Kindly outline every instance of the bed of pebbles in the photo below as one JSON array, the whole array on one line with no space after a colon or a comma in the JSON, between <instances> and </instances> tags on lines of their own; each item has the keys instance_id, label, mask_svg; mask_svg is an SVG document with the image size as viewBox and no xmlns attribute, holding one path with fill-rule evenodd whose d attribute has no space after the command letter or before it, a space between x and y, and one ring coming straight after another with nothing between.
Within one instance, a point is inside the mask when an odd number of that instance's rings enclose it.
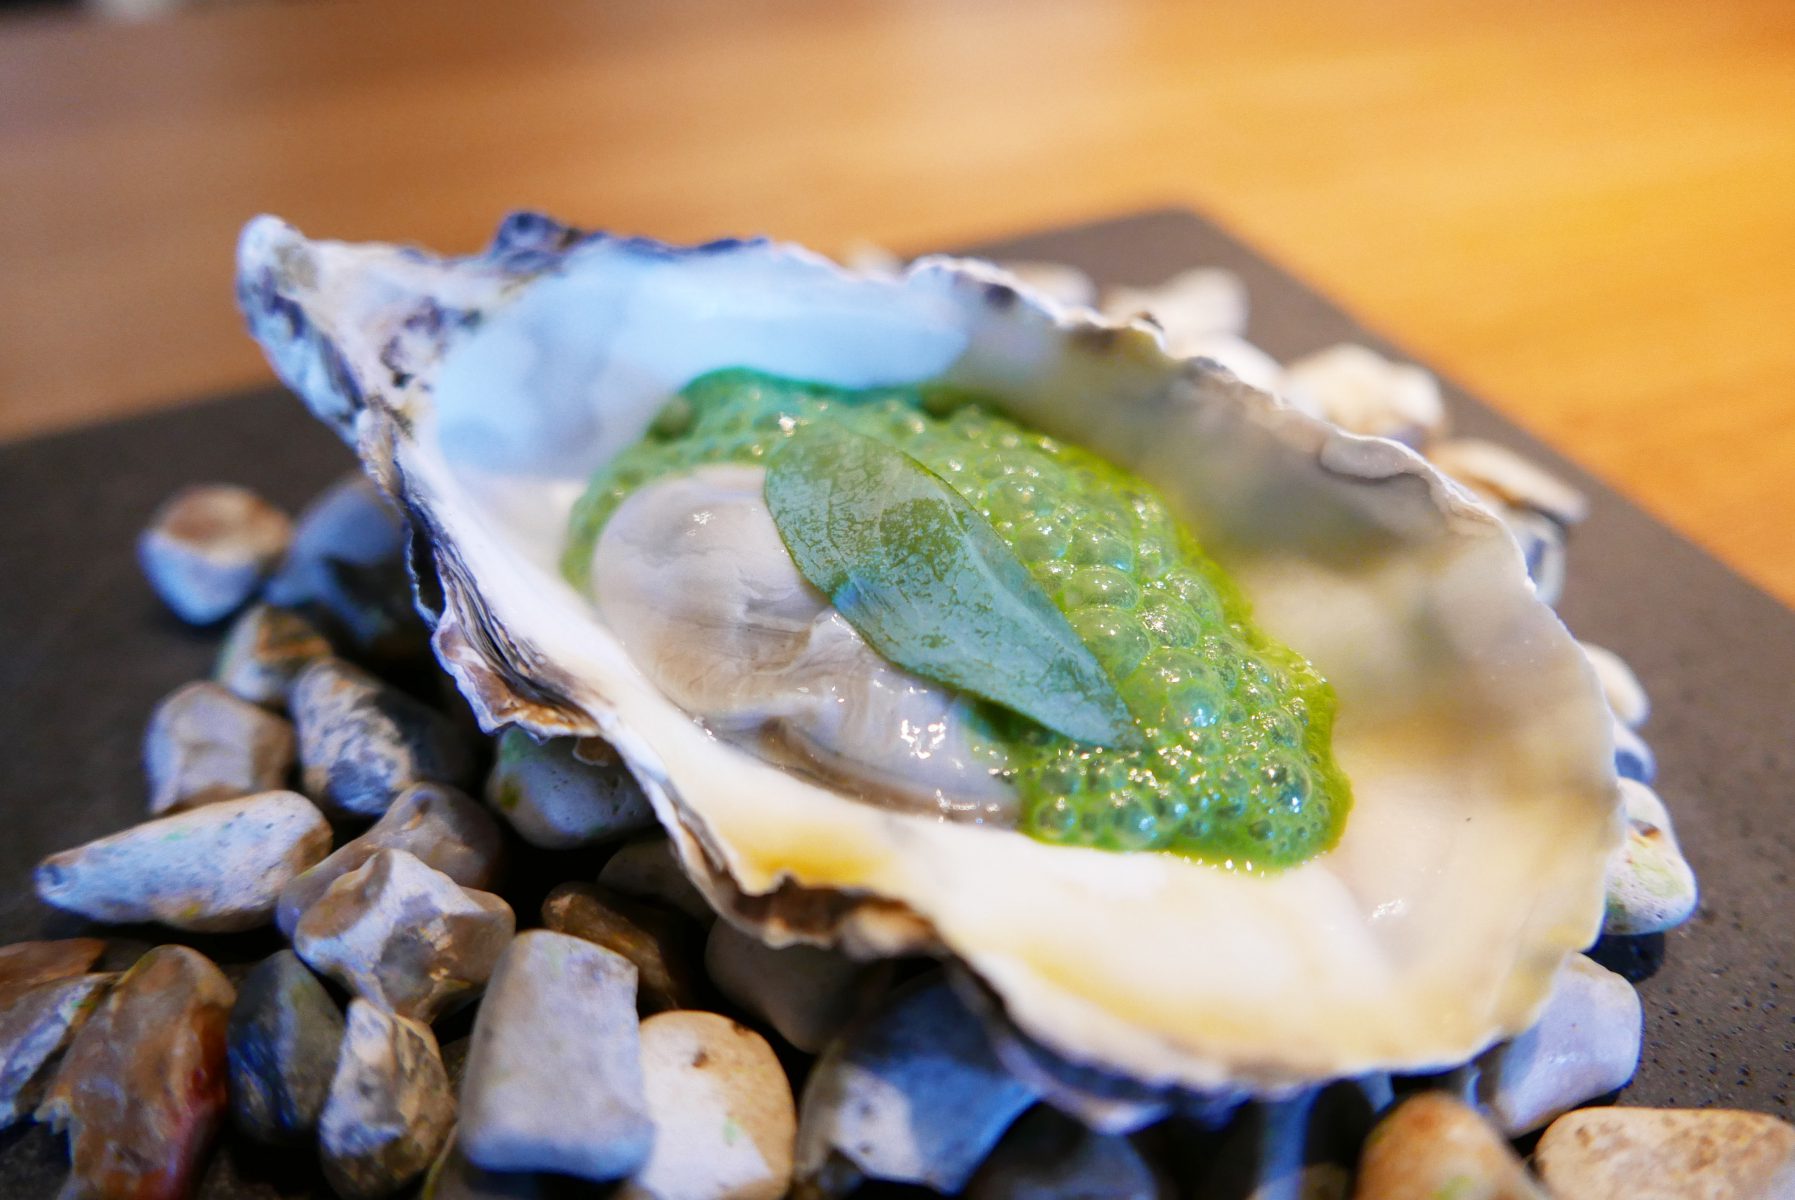
<instances>
[{"instance_id":1,"label":"bed of pebbles","mask_svg":"<svg viewBox=\"0 0 1795 1200\"><path fill-rule=\"evenodd\" d=\"M1305 1200L1540 1197L1568 1200L1697 1195L1716 1200L1795 1195L1795 1127L1761 1113L1581 1107L1626 1084L1641 1052L1642 1006L1630 983L1582 955L1568 961L1537 1027L1455 1071L1433 1077L1354 1079L1276 1102L1142 1095L1059 1061L985 1019L977 986L926 961L862 964L818 947L771 948L717 918L683 875L634 781L601 746L538 743L516 729L482 736L429 656L404 583L404 530L370 485L354 477L292 519L240 487L189 487L156 513L138 548L146 575L172 609L195 624L228 623L212 678L183 685L157 706L145 733L146 821L44 860L35 877L42 900L102 924L152 922L173 932L120 974L95 970L108 944L98 937L0 947L0 1115L68 1131L71 1196L171 1200L188 1195L218 1137L315 1152L329 1187L347 1200L414 1192L437 1200L566 1195L597 1188L636 1200L747 1200L839 1196L878 1180L992 1200L1073 1197ZM1283 367L1244 340L1245 294L1225 271L1189 272L1159 289L1098 293L1079 274L1051 264L1017 264L1030 281L1072 304L1155 314L1175 351L1205 354L1344 427L1405 440L1490 504L1512 527L1548 600L1562 581L1565 530L1583 514L1581 496L1498 446L1449 436L1437 386L1425 371L1346 345ZM1611 872L1606 930L1626 935L1665 930L1690 917L1698 894L1652 780L1645 693L1619 658L1588 647L1613 709L1631 833ZM177 936L270 927L291 946L228 975ZM1543 1129L1528 1163L1513 1146Z\"/></svg>"}]
</instances>

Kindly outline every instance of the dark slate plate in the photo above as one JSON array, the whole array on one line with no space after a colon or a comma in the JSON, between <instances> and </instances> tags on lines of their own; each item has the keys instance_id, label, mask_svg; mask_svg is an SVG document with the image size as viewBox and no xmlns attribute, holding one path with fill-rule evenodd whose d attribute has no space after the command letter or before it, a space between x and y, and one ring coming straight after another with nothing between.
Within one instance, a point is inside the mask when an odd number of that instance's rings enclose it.
<instances>
[{"instance_id":1,"label":"dark slate plate","mask_svg":"<svg viewBox=\"0 0 1795 1200\"><path fill-rule=\"evenodd\" d=\"M1661 760L1660 786L1706 892L1698 918L1673 934L1601 947L1602 958L1638 979L1647 1012L1647 1053L1622 1102L1649 1105L1725 1105L1795 1116L1795 1004L1782 1008L1784 985L1795 995L1795 924L1788 903L1795 839L1789 782L1795 775L1795 614L1459 389L1447 386L1457 429L1505 441L1588 490L1593 514L1574 536L1563 613L1577 634L1615 649L1635 666L1656 703L1646 734ZM263 390L94 429L0 448L0 811L8 821L0 851L0 941L74 934L81 923L49 913L31 897L30 867L45 854L115 830L144 816L138 738L151 707L169 689L208 670L216 635L189 630L160 608L134 567L133 538L158 501L187 481L240 481L293 508L352 465L348 453L288 395ZM1188 266L1225 265L1245 278L1252 298L1251 338L1281 360L1349 339L1401 354L1301 282L1208 222L1184 212L1155 212L981 247L985 255L1070 262L1108 283L1150 284ZM305 1157L276 1158L232 1144L213 1161L201 1198L323 1195ZM60 1143L38 1127L0 1135L0 1196L15 1200L53 1197L63 1173ZM246 935L200 943L228 966L249 962L273 947L269 937ZM122 965L156 933L139 929L117 949Z\"/></svg>"}]
</instances>

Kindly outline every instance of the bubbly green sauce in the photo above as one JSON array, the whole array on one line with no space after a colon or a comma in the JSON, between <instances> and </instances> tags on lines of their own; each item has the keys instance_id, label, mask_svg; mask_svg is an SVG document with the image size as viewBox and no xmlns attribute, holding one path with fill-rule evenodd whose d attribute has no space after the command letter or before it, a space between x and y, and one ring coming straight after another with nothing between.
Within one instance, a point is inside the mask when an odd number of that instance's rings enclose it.
<instances>
[{"instance_id":1,"label":"bubbly green sauce","mask_svg":"<svg viewBox=\"0 0 1795 1200\"><path fill-rule=\"evenodd\" d=\"M1350 787L1331 757L1334 693L1304 658L1258 631L1237 588L1172 516L1151 485L1088 452L1028 430L961 393L933 386L847 390L733 369L703 375L668 404L644 438L601 469L574 510L562 570L577 587L586 586L598 534L623 499L650 480L712 463L760 463L802 424L827 418L903 450L947 481L984 518L1038 580L1113 680L1143 734L1139 748L1080 743L992 705L982 712L983 733L1010 766L1025 833L1045 841L1120 850L1165 850L1234 870L1265 871L1297 865L1336 843L1350 806Z\"/></svg>"}]
</instances>

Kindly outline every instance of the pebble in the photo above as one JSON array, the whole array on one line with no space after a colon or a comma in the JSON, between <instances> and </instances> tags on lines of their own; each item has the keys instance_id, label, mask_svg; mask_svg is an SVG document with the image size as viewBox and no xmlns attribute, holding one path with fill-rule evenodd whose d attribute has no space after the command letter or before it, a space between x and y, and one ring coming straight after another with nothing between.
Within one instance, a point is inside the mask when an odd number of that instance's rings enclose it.
<instances>
[{"instance_id":1,"label":"pebble","mask_svg":"<svg viewBox=\"0 0 1795 1200\"><path fill-rule=\"evenodd\" d=\"M1584 1109L1563 1115L1548 1128L1535 1150L1535 1165L1554 1196L1567 1200L1786 1200L1795 1197L1795 1126L1767 1114L1723 1109L1681 1110L1616 1107Z\"/></svg>"},{"instance_id":2,"label":"pebble","mask_svg":"<svg viewBox=\"0 0 1795 1200\"><path fill-rule=\"evenodd\" d=\"M982 1025L942 980L931 979L888 995L878 1009L836 1041L811 1069L800 1105L794 1172L807 1195L840 1196L852 1190L864 1177L926 1186L947 1194L961 1190L1014 1119L1036 1100L1032 1090L1005 1071L992 1052Z\"/></svg>"},{"instance_id":3,"label":"pebble","mask_svg":"<svg viewBox=\"0 0 1795 1200\"><path fill-rule=\"evenodd\" d=\"M140 566L157 594L182 620L199 625L212 623L235 611L253 596L287 549L294 529L288 516L248 489L231 485L211 484L186 487L165 502L157 511L136 544Z\"/></svg>"},{"instance_id":4,"label":"pebble","mask_svg":"<svg viewBox=\"0 0 1795 1200\"><path fill-rule=\"evenodd\" d=\"M404 787L427 780L464 787L474 770L470 746L448 718L340 659L326 658L308 665L295 680L290 698L306 792L334 811L351 816L376 817L385 812Z\"/></svg>"},{"instance_id":5,"label":"pebble","mask_svg":"<svg viewBox=\"0 0 1795 1200\"><path fill-rule=\"evenodd\" d=\"M1248 299L1244 284L1234 272L1219 268L1197 268L1180 273L1152 287L1113 287L1104 291L1102 313L1115 320L1126 320L1144 313L1150 314L1166 333L1168 344L1209 334L1243 334L1247 325Z\"/></svg>"},{"instance_id":6,"label":"pebble","mask_svg":"<svg viewBox=\"0 0 1795 1200\"><path fill-rule=\"evenodd\" d=\"M658 901L678 909L702 924L709 925L715 918L715 913L698 889L685 874L671 840L666 835L656 834L627 842L613 853L598 874L597 881L602 886L629 896Z\"/></svg>"},{"instance_id":7,"label":"pebble","mask_svg":"<svg viewBox=\"0 0 1795 1200\"><path fill-rule=\"evenodd\" d=\"M1604 695L1617 719L1628 728L1635 729L1644 724L1650 714L1649 698L1643 686L1629 665L1616 652L1584 641L1581 646L1600 682Z\"/></svg>"},{"instance_id":8,"label":"pebble","mask_svg":"<svg viewBox=\"0 0 1795 1200\"><path fill-rule=\"evenodd\" d=\"M1651 788L1625 777L1619 781L1628 823L1626 840L1609 865L1604 933L1634 935L1667 931L1690 919L1699 903L1699 891L1693 871L1682 853L1663 802Z\"/></svg>"},{"instance_id":9,"label":"pebble","mask_svg":"<svg viewBox=\"0 0 1795 1200\"><path fill-rule=\"evenodd\" d=\"M636 970L624 957L579 938L543 929L520 934L501 957L477 1016L463 1084L460 1147L471 1163L490 1171L551 1171L600 1182L627 1176L645 1164L656 1134L647 1106L635 1000Z\"/></svg>"},{"instance_id":10,"label":"pebble","mask_svg":"<svg viewBox=\"0 0 1795 1200\"><path fill-rule=\"evenodd\" d=\"M1360 1160L1353 1200L1548 1200L1502 1136L1470 1107L1442 1093L1425 1091L1399 1104L1371 1133Z\"/></svg>"},{"instance_id":11,"label":"pebble","mask_svg":"<svg viewBox=\"0 0 1795 1200\"><path fill-rule=\"evenodd\" d=\"M1511 1139L1539 1129L1564 1112L1620 1088L1632 1078L1640 1056L1643 1032L1643 1014L1638 994L1626 979L1581 955L1571 955L1560 969L1549 1000L1532 1029L1484 1054L1478 1060L1477 1100L1501 1131Z\"/></svg>"},{"instance_id":12,"label":"pebble","mask_svg":"<svg viewBox=\"0 0 1795 1200\"><path fill-rule=\"evenodd\" d=\"M842 248L838 257L841 264L850 270L863 274L888 277L902 275L906 266L906 259L887 248L864 239L853 239Z\"/></svg>"},{"instance_id":13,"label":"pebble","mask_svg":"<svg viewBox=\"0 0 1795 1200\"><path fill-rule=\"evenodd\" d=\"M1428 457L1441 472L1486 494L1492 494L1510 506L1536 512L1565 527L1581 522L1588 513L1588 501L1584 494L1502 444L1481 439L1457 438L1441 442L1429 448Z\"/></svg>"},{"instance_id":14,"label":"pebble","mask_svg":"<svg viewBox=\"0 0 1795 1200\"><path fill-rule=\"evenodd\" d=\"M1050 1108L1039 1107L1023 1116L1010 1130L973 1179L965 1194L971 1200L1156 1200L1168 1193L1164 1183L1127 1137L1095 1132Z\"/></svg>"},{"instance_id":15,"label":"pebble","mask_svg":"<svg viewBox=\"0 0 1795 1200\"><path fill-rule=\"evenodd\" d=\"M697 931L684 915L616 894L594 885L570 882L556 887L542 903L542 921L551 930L577 937L607 948L630 961L638 971L637 1000L643 1014L695 1007L702 992Z\"/></svg>"},{"instance_id":16,"label":"pebble","mask_svg":"<svg viewBox=\"0 0 1795 1200\"><path fill-rule=\"evenodd\" d=\"M329 618L333 626L358 646L379 654L413 649L420 630L405 572L406 533L398 513L367 478L358 472L344 478L314 499L298 517L290 550L263 594L270 603L291 608L307 608Z\"/></svg>"},{"instance_id":17,"label":"pebble","mask_svg":"<svg viewBox=\"0 0 1795 1200\"><path fill-rule=\"evenodd\" d=\"M602 746L603 761L591 763L575 756L576 739L554 739L540 744L518 727L509 727L498 739L496 762L486 784L486 799L528 844L550 849L569 849L624 836L654 826L655 818L646 796L616 753L593 738L581 748Z\"/></svg>"},{"instance_id":18,"label":"pebble","mask_svg":"<svg viewBox=\"0 0 1795 1200\"><path fill-rule=\"evenodd\" d=\"M994 1034L992 1040L993 1048L1007 1069L1034 1089L1044 1101L1062 1113L1075 1117L1082 1126L1102 1134L1124 1134L1155 1124L1171 1112L1171 1104L1164 1100L1106 1094L1043 1068L1015 1036Z\"/></svg>"},{"instance_id":19,"label":"pebble","mask_svg":"<svg viewBox=\"0 0 1795 1200\"><path fill-rule=\"evenodd\" d=\"M515 919L511 908L497 895L465 888L404 850L381 849L359 867L335 880L298 922L293 935L293 947L308 965L342 984L355 995L397 1015L430 1023L452 1003L479 993L514 932Z\"/></svg>"},{"instance_id":20,"label":"pebble","mask_svg":"<svg viewBox=\"0 0 1795 1200\"><path fill-rule=\"evenodd\" d=\"M1209 333L1167 342L1168 352L1182 358L1203 358L1219 364L1244 383L1268 392L1276 392L1281 383L1282 368L1268 353L1238 335L1229 333Z\"/></svg>"},{"instance_id":21,"label":"pebble","mask_svg":"<svg viewBox=\"0 0 1795 1200\"><path fill-rule=\"evenodd\" d=\"M998 266L1013 276L1028 289L1066 307L1073 308L1090 308L1097 300L1097 288L1088 274L1067 264L1042 261L1022 260L1000 262Z\"/></svg>"},{"instance_id":22,"label":"pebble","mask_svg":"<svg viewBox=\"0 0 1795 1200\"><path fill-rule=\"evenodd\" d=\"M170 814L49 857L40 863L33 876L39 898L52 905L106 923L158 922L175 928L203 932L232 932L254 928L271 920L276 900L286 883L329 853L332 832L322 814L304 797L292 792L274 791Z\"/></svg>"},{"instance_id":23,"label":"pebble","mask_svg":"<svg viewBox=\"0 0 1795 1200\"><path fill-rule=\"evenodd\" d=\"M298 1143L315 1130L335 1070L344 1033L344 1018L324 987L291 950L282 950L259 963L242 982L228 1025L228 1051L233 1119L237 1129L258 1142L273 1145Z\"/></svg>"},{"instance_id":24,"label":"pebble","mask_svg":"<svg viewBox=\"0 0 1795 1200\"><path fill-rule=\"evenodd\" d=\"M1615 751L1615 769L1619 776L1648 786L1654 782L1656 774L1656 764L1655 755L1641 737L1617 718L1613 723L1613 736Z\"/></svg>"},{"instance_id":25,"label":"pebble","mask_svg":"<svg viewBox=\"0 0 1795 1200\"><path fill-rule=\"evenodd\" d=\"M49 1064L61 1053L97 1005L115 976L104 974L84 974L41 982L0 1004L0 1129L7 1129L35 1110L50 1079Z\"/></svg>"},{"instance_id":26,"label":"pebble","mask_svg":"<svg viewBox=\"0 0 1795 1200\"><path fill-rule=\"evenodd\" d=\"M259 603L243 613L233 624L220 649L213 668L213 680L245 701L275 710L284 710L292 682L307 665L332 653L331 646L313 624L294 611Z\"/></svg>"},{"instance_id":27,"label":"pebble","mask_svg":"<svg viewBox=\"0 0 1795 1200\"><path fill-rule=\"evenodd\" d=\"M144 764L150 787L150 810L155 813L284 788L295 756L295 733L290 723L212 682L192 682L176 690L158 704L147 727L144 744Z\"/></svg>"},{"instance_id":28,"label":"pebble","mask_svg":"<svg viewBox=\"0 0 1795 1200\"><path fill-rule=\"evenodd\" d=\"M711 979L728 998L768 1024L793 1046L807 1053L818 1053L853 1017L865 992L866 971L863 965L838 951L800 944L777 949L721 920L714 922L705 947L704 964Z\"/></svg>"},{"instance_id":29,"label":"pebble","mask_svg":"<svg viewBox=\"0 0 1795 1200\"><path fill-rule=\"evenodd\" d=\"M1340 344L1293 361L1285 370L1278 390L1296 406L1353 433L1390 438L1419 449L1428 445L1445 430L1446 414L1439 386L1432 374L1415 364L1393 362L1363 345Z\"/></svg>"},{"instance_id":30,"label":"pebble","mask_svg":"<svg viewBox=\"0 0 1795 1200\"><path fill-rule=\"evenodd\" d=\"M1566 579L1566 540L1564 528L1549 518L1529 510L1514 508L1495 502L1493 509L1520 546L1528 575L1539 598L1549 605L1556 605L1561 598Z\"/></svg>"},{"instance_id":31,"label":"pebble","mask_svg":"<svg viewBox=\"0 0 1795 1200\"><path fill-rule=\"evenodd\" d=\"M1194 1167L1194 1193L1206 1197L1272 1200L1343 1200L1349 1190L1352 1166L1379 1115L1391 1106L1393 1095L1388 1075L1376 1074L1300 1091L1281 1099L1257 1101L1242 1106L1214 1144Z\"/></svg>"},{"instance_id":32,"label":"pebble","mask_svg":"<svg viewBox=\"0 0 1795 1200\"><path fill-rule=\"evenodd\" d=\"M655 1129L654 1147L645 1165L621 1187L617 1200L774 1200L786 1194L791 1182L797 1116L791 1086L778 1059L764 1038L728 1018L708 1012L674 1011L651 1017L640 1025L641 1055L648 1107Z\"/></svg>"},{"instance_id":33,"label":"pebble","mask_svg":"<svg viewBox=\"0 0 1795 1200\"><path fill-rule=\"evenodd\" d=\"M80 975L88 971L105 951L106 942L95 938L76 938L59 940L22 942L0 947L0 1007L41 984Z\"/></svg>"},{"instance_id":34,"label":"pebble","mask_svg":"<svg viewBox=\"0 0 1795 1200\"><path fill-rule=\"evenodd\" d=\"M457 1142L451 1141L427 1174L418 1194L418 1200L549 1200L550 1190L545 1177L531 1173L485 1171L468 1162Z\"/></svg>"},{"instance_id":35,"label":"pebble","mask_svg":"<svg viewBox=\"0 0 1795 1200\"><path fill-rule=\"evenodd\" d=\"M1069 1060L1021 1033L1004 1015L1002 1004L973 979L956 975L957 994L984 1022L991 1048L1003 1067L1035 1092L1047 1104L1099 1134L1124 1134L1152 1125L1170 1114L1176 1101L1182 1101L1192 1094L1178 1095Z\"/></svg>"},{"instance_id":36,"label":"pebble","mask_svg":"<svg viewBox=\"0 0 1795 1200\"><path fill-rule=\"evenodd\" d=\"M399 1190L425 1172L440 1155L454 1133L455 1103L433 1034L426 1025L384 1012L359 998L350 1002L341 1049L318 1124L320 1156L326 1180L343 1200L376 1200Z\"/></svg>"},{"instance_id":37,"label":"pebble","mask_svg":"<svg viewBox=\"0 0 1795 1200\"><path fill-rule=\"evenodd\" d=\"M222 972L203 955L187 947L166 944L151 950L123 975L75 1037L37 1113L37 1119L69 1133L71 1175L61 1195L139 1200L185 1200L222 1119L227 1105L226 1027L235 992Z\"/></svg>"},{"instance_id":38,"label":"pebble","mask_svg":"<svg viewBox=\"0 0 1795 1200\"><path fill-rule=\"evenodd\" d=\"M404 850L466 888L489 889L497 877L503 856L503 835L487 809L452 786L424 782L405 788L373 826L291 881L280 893L276 916L277 926L290 938L304 912L340 877L357 868L382 849Z\"/></svg>"}]
</instances>

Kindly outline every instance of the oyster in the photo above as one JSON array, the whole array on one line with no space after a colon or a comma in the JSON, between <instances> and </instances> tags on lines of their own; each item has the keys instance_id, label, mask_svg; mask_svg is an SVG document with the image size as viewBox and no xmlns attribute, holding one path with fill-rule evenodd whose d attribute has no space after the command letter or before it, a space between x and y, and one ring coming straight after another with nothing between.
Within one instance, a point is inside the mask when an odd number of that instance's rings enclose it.
<instances>
[{"instance_id":1,"label":"oyster","mask_svg":"<svg viewBox=\"0 0 1795 1200\"><path fill-rule=\"evenodd\" d=\"M1601 924L1605 866L1621 835L1608 715L1585 656L1528 583L1519 547L1494 516L1401 444L1347 434L1288 408L1205 361L1171 357L1149 324L1112 324L1037 296L985 263L929 258L897 278L857 276L803 250L757 240L684 247L578 232L533 214L510 217L483 254L444 259L406 248L309 241L272 217L252 222L240 242L239 296L253 331L282 377L349 441L410 518L419 606L434 626L434 646L485 726L608 740L633 771L711 904L769 942L836 944L863 958L926 951L959 961L1019 1031L1059 1058L1156 1087L1274 1094L1340 1076L1451 1065L1532 1023L1563 956L1590 943ZM829 780L716 735L628 652L593 600L558 574L571 512L592 473L641 439L669 397L699 376L729 366L852 387L935 381L978 393L1016 422L1097 454L1150 482L1250 600L1259 627L1315 664L1339 700L1332 748L1356 799L1336 846L1276 874L1231 871L1173 856L1053 845L1002 827L1001 797L977 821L864 802Z\"/></svg>"}]
</instances>

